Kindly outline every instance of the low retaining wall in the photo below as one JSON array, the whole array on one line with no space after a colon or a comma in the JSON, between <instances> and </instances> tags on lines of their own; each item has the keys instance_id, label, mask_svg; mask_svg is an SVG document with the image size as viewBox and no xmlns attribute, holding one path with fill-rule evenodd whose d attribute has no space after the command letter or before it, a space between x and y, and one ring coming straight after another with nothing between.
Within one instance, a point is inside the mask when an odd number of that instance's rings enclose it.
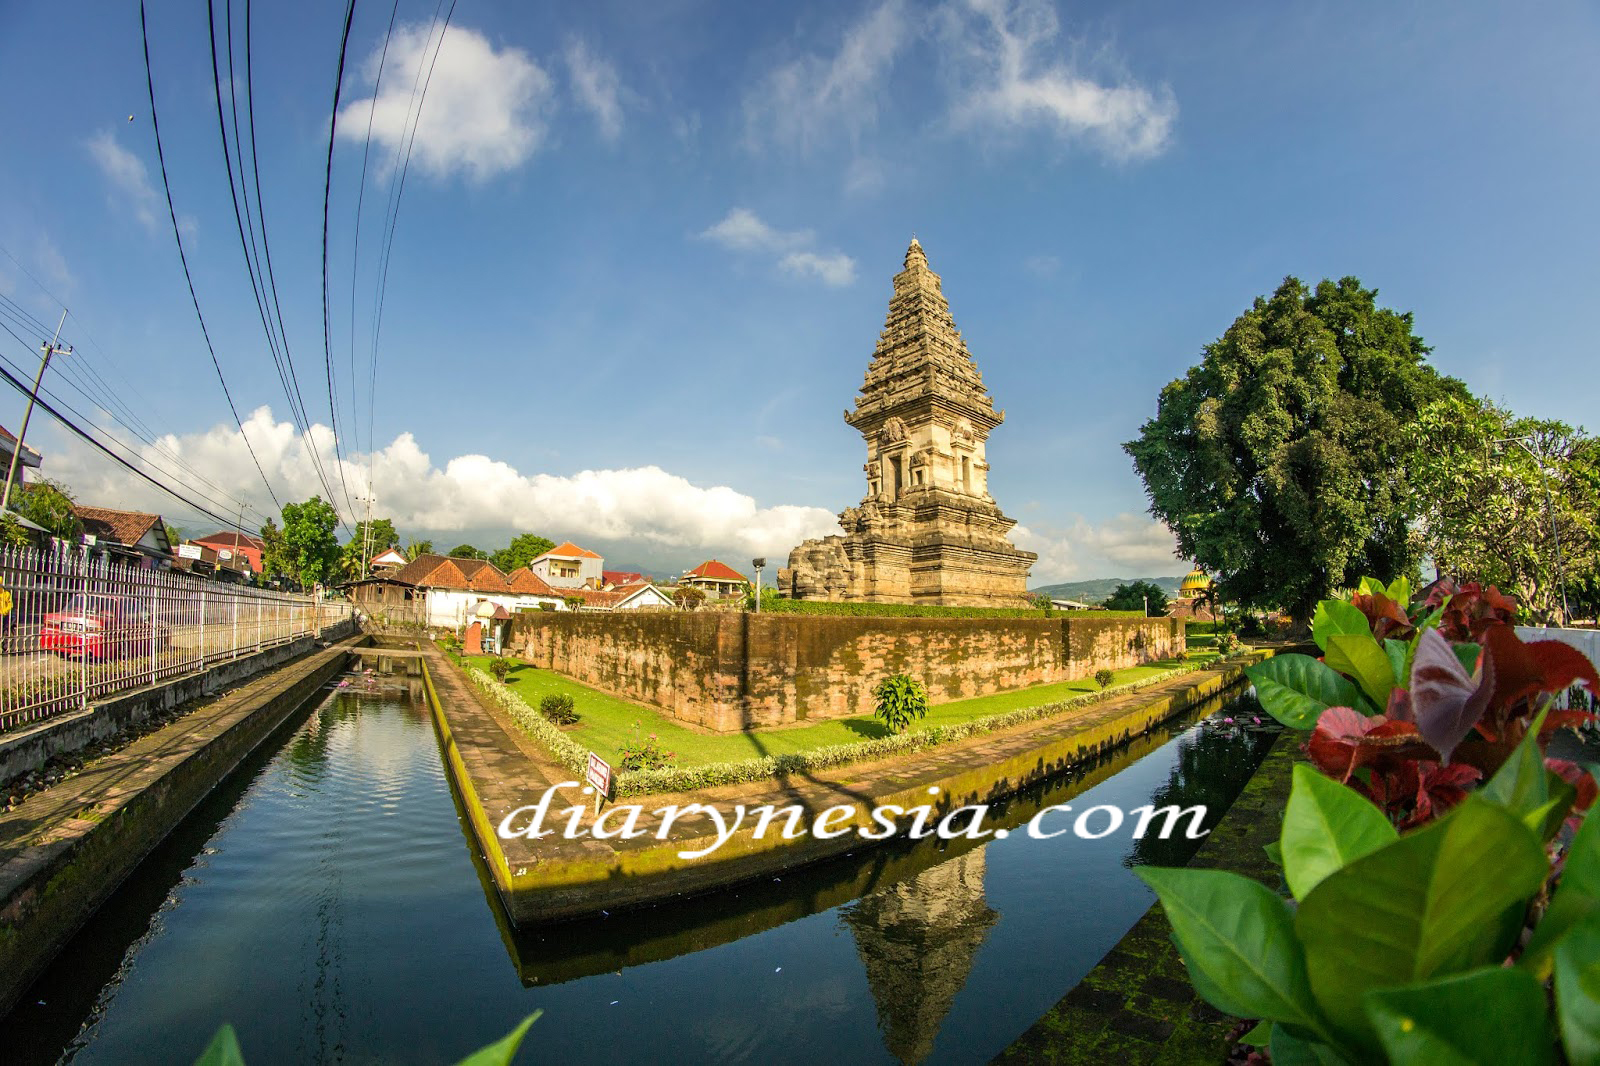
<instances>
[{"instance_id":1,"label":"low retaining wall","mask_svg":"<svg viewBox=\"0 0 1600 1066\"><path fill-rule=\"evenodd\" d=\"M1185 653L1184 625L1176 619L1061 616L1046 618L928 618L737 614L715 612L611 613L537 612L513 620L508 651L537 666L552 669L604 691L662 708L681 720L717 731L735 731L871 713L873 687L886 675L903 672L921 679L935 703L1087 677L1103 667L1118 669Z\"/></svg>"},{"instance_id":2,"label":"low retaining wall","mask_svg":"<svg viewBox=\"0 0 1600 1066\"><path fill-rule=\"evenodd\" d=\"M67 782L38 795L0 820L0 1016L146 855L263 740L344 668L349 648L336 647L283 667L280 673L198 709L185 719L140 739Z\"/></svg>"},{"instance_id":3,"label":"low retaining wall","mask_svg":"<svg viewBox=\"0 0 1600 1066\"><path fill-rule=\"evenodd\" d=\"M306 655L320 642L343 640L359 631L353 619L330 628L319 638L307 636L164 682L124 692L85 707L0 734L0 788L20 775L40 769L53 756L74 753L118 734L180 704L211 696L268 670Z\"/></svg>"}]
</instances>

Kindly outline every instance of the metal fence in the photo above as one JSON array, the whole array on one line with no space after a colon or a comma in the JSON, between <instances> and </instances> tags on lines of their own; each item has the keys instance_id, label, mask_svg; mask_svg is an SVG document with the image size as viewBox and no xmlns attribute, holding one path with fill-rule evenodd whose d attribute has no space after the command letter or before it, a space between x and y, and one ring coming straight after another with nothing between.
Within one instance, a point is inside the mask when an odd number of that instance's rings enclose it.
<instances>
[{"instance_id":1,"label":"metal fence","mask_svg":"<svg viewBox=\"0 0 1600 1066\"><path fill-rule=\"evenodd\" d=\"M229 585L183 573L145 568L66 546L44 551L29 547L0 547L0 731L76 708L109 695L198 670L323 631L351 617L350 603Z\"/></svg>"}]
</instances>

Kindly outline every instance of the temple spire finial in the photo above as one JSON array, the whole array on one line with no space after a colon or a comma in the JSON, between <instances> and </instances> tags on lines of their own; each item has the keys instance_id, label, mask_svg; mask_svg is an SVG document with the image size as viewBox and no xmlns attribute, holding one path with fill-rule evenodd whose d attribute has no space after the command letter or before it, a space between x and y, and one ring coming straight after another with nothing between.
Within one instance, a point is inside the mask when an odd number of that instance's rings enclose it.
<instances>
[{"instance_id":1,"label":"temple spire finial","mask_svg":"<svg viewBox=\"0 0 1600 1066\"><path fill-rule=\"evenodd\" d=\"M928 266L927 258L917 237L914 233L902 264L908 269L915 263L919 264L924 267Z\"/></svg>"}]
</instances>

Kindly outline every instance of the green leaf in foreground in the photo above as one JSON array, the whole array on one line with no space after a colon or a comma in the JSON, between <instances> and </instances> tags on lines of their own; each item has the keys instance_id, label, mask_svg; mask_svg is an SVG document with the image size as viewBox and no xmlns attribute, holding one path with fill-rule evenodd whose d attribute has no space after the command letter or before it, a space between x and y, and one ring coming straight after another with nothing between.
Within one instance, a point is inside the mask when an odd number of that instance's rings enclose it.
<instances>
[{"instance_id":1,"label":"green leaf in foreground","mask_svg":"<svg viewBox=\"0 0 1600 1066\"><path fill-rule=\"evenodd\" d=\"M1371 625L1363 612L1348 601L1330 599L1319 602L1313 614L1312 633L1314 642L1326 653L1330 650L1329 638L1336 634L1356 634L1371 635Z\"/></svg>"},{"instance_id":2,"label":"green leaf in foreground","mask_svg":"<svg viewBox=\"0 0 1600 1066\"><path fill-rule=\"evenodd\" d=\"M1551 954L1558 943L1569 931L1593 915L1600 914L1600 819L1591 812L1583 821L1568 850L1559 885L1519 964L1541 978L1548 976Z\"/></svg>"},{"instance_id":3,"label":"green leaf in foreground","mask_svg":"<svg viewBox=\"0 0 1600 1066\"><path fill-rule=\"evenodd\" d=\"M1555 950L1554 983L1562 1040L1571 1063L1600 1063L1600 916L1592 916L1565 936Z\"/></svg>"},{"instance_id":4,"label":"green leaf in foreground","mask_svg":"<svg viewBox=\"0 0 1600 1066\"><path fill-rule=\"evenodd\" d=\"M1534 979L1520 970L1492 967L1421 984L1368 992L1365 1007L1390 1061L1400 1063L1425 1063L1429 1066L1546 1066L1554 1061L1553 1044L1548 1028L1548 1014L1542 989Z\"/></svg>"},{"instance_id":5,"label":"green leaf in foreground","mask_svg":"<svg viewBox=\"0 0 1600 1066\"><path fill-rule=\"evenodd\" d=\"M1302 763L1293 766L1293 786L1284 815L1280 844L1285 878L1295 898L1303 899L1329 874L1399 838L1396 830L1383 812L1356 791L1324 776L1309 765Z\"/></svg>"},{"instance_id":6,"label":"green leaf in foreground","mask_svg":"<svg viewBox=\"0 0 1600 1066\"><path fill-rule=\"evenodd\" d=\"M1307 655L1285 654L1247 667L1245 672L1256 688L1258 698L1265 710L1285 726L1296 729L1312 729L1323 710L1331 706L1347 706L1369 714L1370 708L1355 685L1322 662Z\"/></svg>"},{"instance_id":7,"label":"green leaf in foreground","mask_svg":"<svg viewBox=\"0 0 1600 1066\"><path fill-rule=\"evenodd\" d=\"M456 1066L509 1066L513 1059L528 1029L542 1014L542 1010L536 1010L525 1018L510 1034L500 1040L473 1053L460 1061Z\"/></svg>"},{"instance_id":8,"label":"green leaf in foreground","mask_svg":"<svg viewBox=\"0 0 1600 1066\"><path fill-rule=\"evenodd\" d=\"M1396 680L1387 654L1370 634L1341 634L1329 636L1329 648L1324 659L1328 666L1353 678L1376 708L1386 708Z\"/></svg>"},{"instance_id":9,"label":"green leaf in foreground","mask_svg":"<svg viewBox=\"0 0 1600 1066\"><path fill-rule=\"evenodd\" d=\"M231 1025L226 1023L221 1026L196 1062L194 1066L245 1066L235 1030Z\"/></svg>"},{"instance_id":10,"label":"green leaf in foreground","mask_svg":"<svg viewBox=\"0 0 1600 1066\"><path fill-rule=\"evenodd\" d=\"M1219 1009L1239 1017L1256 1018L1314 1029L1321 1025L1307 978L1305 957L1295 933L1287 903L1257 882L1230 872L1181 868L1138 867L1133 871L1157 893L1196 991Z\"/></svg>"},{"instance_id":11,"label":"green leaf in foreground","mask_svg":"<svg viewBox=\"0 0 1600 1066\"><path fill-rule=\"evenodd\" d=\"M1514 815L1491 803L1470 795L1459 807L1430 826L1404 836L1327 876L1301 901L1293 923L1304 948L1308 975L1320 1008L1339 1034L1377 1052L1377 1036L1363 1010L1363 997L1369 990L1403 986L1503 961L1521 929L1527 902L1542 886L1549 867L1540 841ZM1484 878L1481 871L1493 869L1496 876Z\"/></svg>"}]
</instances>

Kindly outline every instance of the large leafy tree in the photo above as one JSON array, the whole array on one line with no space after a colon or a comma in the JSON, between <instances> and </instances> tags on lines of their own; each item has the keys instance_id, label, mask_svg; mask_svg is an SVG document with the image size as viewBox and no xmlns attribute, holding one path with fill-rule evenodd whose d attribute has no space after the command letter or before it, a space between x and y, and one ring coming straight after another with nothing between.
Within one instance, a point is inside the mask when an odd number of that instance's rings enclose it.
<instances>
[{"instance_id":1,"label":"large leafy tree","mask_svg":"<svg viewBox=\"0 0 1600 1066\"><path fill-rule=\"evenodd\" d=\"M454 558L479 559L488 559L488 554L482 550L468 543L462 543L449 550L448 556Z\"/></svg>"},{"instance_id":2,"label":"large leafy tree","mask_svg":"<svg viewBox=\"0 0 1600 1066\"><path fill-rule=\"evenodd\" d=\"M13 491L11 507L16 513L44 528L57 537L75 542L83 533L82 523L74 509L74 500L68 487L60 482L47 479L40 479Z\"/></svg>"},{"instance_id":3,"label":"large leafy tree","mask_svg":"<svg viewBox=\"0 0 1600 1066\"><path fill-rule=\"evenodd\" d=\"M399 544L400 540L392 520L382 518L369 521L364 520L356 522L350 539L344 547L340 562L340 573L348 579L355 579L365 576L367 560L386 549Z\"/></svg>"},{"instance_id":4,"label":"large leafy tree","mask_svg":"<svg viewBox=\"0 0 1600 1066\"><path fill-rule=\"evenodd\" d=\"M425 539L417 539L413 538L407 542L404 552L408 560L414 560L425 554L432 554L434 550L433 540Z\"/></svg>"},{"instance_id":5,"label":"large leafy tree","mask_svg":"<svg viewBox=\"0 0 1600 1066\"><path fill-rule=\"evenodd\" d=\"M263 544L262 555L262 580L269 582L274 578L292 574L292 568L284 539L283 531L270 516L258 531Z\"/></svg>"},{"instance_id":6,"label":"large leafy tree","mask_svg":"<svg viewBox=\"0 0 1600 1066\"><path fill-rule=\"evenodd\" d=\"M1124 445L1145 483L1152 513L1173 529L1181 554L1218 576L1221 597L1250 605L1284 607L1303 622L1317 601L1335 589L1351 586L1364 574L1396 575L1417 569L1421 547L1408 528L1414 505L1399 469L1406 445L1406 427L1426 404L1445 395L1467 396L1460 382L1437 374L1424 360L1429 349L1414 331L1412 316L1376 306L1376 290L1362 288L1357 278L1320 282L1313 291L1291 276L1269 297L1260 298L1205 350L1202 362L1162 390L1156 417L1144 423L1139 438Z\"/></svg>"},{"instance_id":7,"label":"large leafy tree","mask_svg":"<svg viewBox=\"0 0 1600 1066\"><path fill-rule=\"evenodd\" d=\"M1165 615L1168 599L1164 591L1154 583L1146 581L1136 581L1131 583L1122 583L1118 585L1104 604L1107 609L1121 611L1143 611L1148 606L1149 614L1153 616Z\"/></svg>"},{"instance_id":8,"label":"large leafy tree","mask_svg":"<svg viewBox=\"0 0 1600 1066\"><path fill-rule=\"evenodd\" d=\"M1426 407L1409 429L1408 475L1420 501L1419 526L1427 553L1441 572L1460 580L1493 584L1514 595L1540 619L1558 618L1561 605L1560 577L1565 574L1569 600L1576 611L1588 613L1590 586L1600 574L1600 442L1560 422L1517 417L1491 402L1449 396Z\"/></svg>"},{"instance_id":9,"label":"large leafy tree","mask_svg":"<svg viewBox=\"0 0 1600 1066\"><path fill-rule=\"evenodd\" d=\"M507 573L527 565L534 559L555 547L555 543L549 539L532 533L524 533L513 538L509 546L491 553L490 560L497 568Z\"/></svg>"},{"instance_id":10,"label":"large leafy tree","mask_svg":"<svg viewBox=\"0 0 1600 1066\"><path fill-rule=\"evenodd\" d=\"M284 559L289 572L305 587L326 582L337 576L341 551L336 534L339 518L333 507L317 495L304 502L287 504L282 508L283 524L282 533Z\"/></svg>"}]
</instances>

